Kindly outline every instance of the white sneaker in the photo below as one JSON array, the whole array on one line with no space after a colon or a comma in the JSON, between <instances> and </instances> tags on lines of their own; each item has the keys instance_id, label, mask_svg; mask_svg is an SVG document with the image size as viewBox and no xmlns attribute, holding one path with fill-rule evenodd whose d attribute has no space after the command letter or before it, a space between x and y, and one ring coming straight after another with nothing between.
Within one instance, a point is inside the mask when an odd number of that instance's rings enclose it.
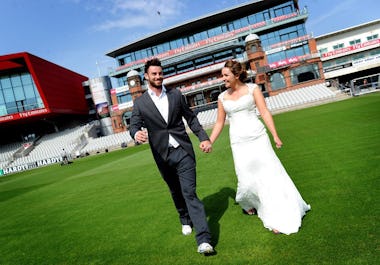
<instances>
[{"instance_id":1,"label":"white sneaker","mask_svg":"<svg viewBox=\"0 0 380 265\"><path fill-rule=\"evenodd\" d=\"M182 225L182 234L185 235L190 235L192 232L192 227L189 225Z\"/></svg>"},{"instance_id":2,"label":"white sneaker","mask_svg":"<svg viewBox=\"0 0 380 265\"><path fill-rule=\"evenodd\" d=\"M214 250L212 246L208 243L204 242L206 243L201 243L198 247L198 253L203 254L209 254L214 252Z\"/></svg>"}]
</instances>

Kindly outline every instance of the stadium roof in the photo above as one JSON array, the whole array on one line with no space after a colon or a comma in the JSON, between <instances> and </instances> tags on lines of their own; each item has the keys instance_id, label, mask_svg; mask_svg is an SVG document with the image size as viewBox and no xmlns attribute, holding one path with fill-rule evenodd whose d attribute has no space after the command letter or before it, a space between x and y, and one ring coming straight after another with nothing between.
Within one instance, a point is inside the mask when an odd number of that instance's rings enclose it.
<instances>
[{"instance_id":1,"label":"stadium roof","mask_svg":"<svg viewBox=\"0 0 380 265\"><path fill-rule=\"evenodd\" d=\"M269 1L261 0L254 0L249 3L241 4L231 8L226 9L197 18L174 26L157 33L153 34L137 40L107 53L106 55L114 58L132 51L156 45L159 42L163 42L177 38L183 33L191 31L195 28L201 31L203 29L207 29L215 25L221 24L227 21L231 21L237 18L247 15L259 12L259 11L263 10L269 6L273 6L277 3L287 2L284 0L273 0ZM297 4L299 0L294 0Z\"/></svg>"}]
</instances>

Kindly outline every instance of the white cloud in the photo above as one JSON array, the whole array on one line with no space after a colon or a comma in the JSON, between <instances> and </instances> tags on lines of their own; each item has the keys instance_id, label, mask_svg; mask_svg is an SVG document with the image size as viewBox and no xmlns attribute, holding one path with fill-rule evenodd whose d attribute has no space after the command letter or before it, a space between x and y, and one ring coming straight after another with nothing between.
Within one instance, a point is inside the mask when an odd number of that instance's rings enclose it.
<instances>
[{"instance_id":1,"label":"white cloud","mask_svg":"<svg viewBox=\"0 0 380 265\"><path fill-rule=\"evenodd\" d=\"M358 1L356 0L349 0L347 1L343 1L335 5L330 5L329 8L325 8L326 12L322 13L316 18L309 22L310 26L318 26L320 23L328 21L334 21L335 18L341 14L348 13L346 12L350 10L352 6L359 5L354 3Z\"/></svg>"},{"instance_id":2,"label":"white cloud","mask_svg":"<svg viewBox=\"0 0 380 265\"><path fill-rule=\"evenodd\" d=\"M132 29L140 28L154 30L165 26L174 18L176 18L182 14L185 6L184 6L183 2L175 0L150 0L136 1L114 0L109 0L101 3L102 7L101 9L98 2L98 8L102 10L101 12L105 12L109 13L109 18L94 26L94 29L98 31L106 31L116 29Z\"/></svg>"}]
</instances>

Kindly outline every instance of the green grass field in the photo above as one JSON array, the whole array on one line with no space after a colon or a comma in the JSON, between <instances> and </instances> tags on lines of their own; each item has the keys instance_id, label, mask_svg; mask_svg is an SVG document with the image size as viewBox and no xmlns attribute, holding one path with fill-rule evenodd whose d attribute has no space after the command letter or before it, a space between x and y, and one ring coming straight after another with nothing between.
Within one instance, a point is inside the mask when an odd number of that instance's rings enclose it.
<instances>
[{"instance_id":1,"label":"green grass field","mask_svg":"<svg viewBox=\"0 0 380 265\"><path fill-rule=\"evenodd\" d=\"M290 235L275 235L264 228L257 216L243 215L239 206L234 203L236 183L228 137L228 127L223 132L210 155L198 151L198 141L191 135L197 153L198 193L205 205L217 255L207 257L197 253L194 235L186 237L181 234L179 222L167 188L158 173L148 146L144 145L79 159L69 166L54 165L0 178L0 265L85 264L259 264L380 264L379 216L380 144L380 92L324 105L275 115L276 126L285 146L276 151L306 202L311 204L312 210L308 212L298 233Z\"/></svg>"}]
</instances>

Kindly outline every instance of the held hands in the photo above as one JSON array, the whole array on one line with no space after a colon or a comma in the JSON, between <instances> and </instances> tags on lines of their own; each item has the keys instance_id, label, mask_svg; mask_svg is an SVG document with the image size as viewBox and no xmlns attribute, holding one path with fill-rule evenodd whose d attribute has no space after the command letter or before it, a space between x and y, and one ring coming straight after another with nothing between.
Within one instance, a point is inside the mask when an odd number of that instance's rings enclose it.
<instances>
[{"instance_id":1,"label":"held hands","mask_svg":"<svg viewBox=\"0 0 380 265\"><path fill-rule=\"evenodd\" d=\"M199 146L202 151L206 153L210 153L212 150L212 145L210 141L208 140L204 141L202 141Z\"/></svg>"}]
</instances>

